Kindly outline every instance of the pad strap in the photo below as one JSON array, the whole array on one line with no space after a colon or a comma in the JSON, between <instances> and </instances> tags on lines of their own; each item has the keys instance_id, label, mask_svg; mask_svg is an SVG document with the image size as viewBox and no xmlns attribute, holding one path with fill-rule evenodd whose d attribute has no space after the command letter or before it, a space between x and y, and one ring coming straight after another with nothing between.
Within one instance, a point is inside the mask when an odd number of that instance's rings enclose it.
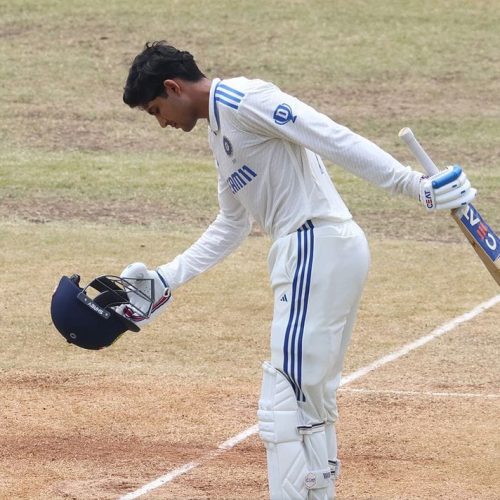
<instances>
[{"instance_id":1,"label":"pad strap","mask_svg":"<svg viewBox=\"0 0 500 500\"><path fill-rule=\"evenodd\" d=\"M323 432L325 428L325 422L321 422L319 423L307 425L302 425L297 427L299 434L304 435L308 435L319 432Z\"/></svg>"},{"instance_id":2,"label":"pad strap","mask_svg":"<svg viewBox=\"0 0 500 500\"><path fill-rule=\"evenodd\" d=\"M331 473L331 477L335 480L339 479L341 468L341 462L338 458L337 460L328 460L328 465L329 463Z\"/></svg>"}]
</instances>

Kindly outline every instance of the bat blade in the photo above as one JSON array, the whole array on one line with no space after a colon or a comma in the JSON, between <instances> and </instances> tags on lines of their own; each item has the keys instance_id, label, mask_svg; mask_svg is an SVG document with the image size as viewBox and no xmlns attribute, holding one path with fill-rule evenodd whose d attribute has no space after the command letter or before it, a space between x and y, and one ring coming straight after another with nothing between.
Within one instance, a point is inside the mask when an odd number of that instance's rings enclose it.
<instances>
[{"instance_id":1,"label":"bat blade","mask_svg":"<svg viewBox=\"0 0 500 500\"><path fill-rule=\"evenodd\" d=\"M452 210L451 215L464 234L487 269L495 280L498 285L500 285L500 240L498 236L487 223L476 208L471 203L465 207ZM405 127L399 133L399 137L405 142L416 158L421 164L429 175L434 175L439 171L437 167L414 136L413 132L409 128Z\"/></svg>"},{"instance_id":2,"label":"bat blade","mask_svg":"<svg viewBox=\"0 0 500 500\"><path fill-rule=\"evenodd\" d=\"M452 211L452 216L494 279L499 286L500 284L500 239L473 205L469 204L465 210L458 209Z\"/></svg>"}]
</instances>

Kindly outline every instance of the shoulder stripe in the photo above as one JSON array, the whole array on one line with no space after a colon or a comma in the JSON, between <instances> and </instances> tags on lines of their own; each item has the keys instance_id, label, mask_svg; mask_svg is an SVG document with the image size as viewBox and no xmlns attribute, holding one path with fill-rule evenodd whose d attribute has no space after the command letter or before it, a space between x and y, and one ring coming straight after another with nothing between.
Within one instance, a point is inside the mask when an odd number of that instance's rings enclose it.
<instances>
[{"instance_id":1,"label":"shoulder stripe","mask_svg":"<svg viewBox=\"0 0 500 500\"><path fill-rule=\"evenodd\" d=\"M219 83L218 88L219 89L223 89L232 93L236 95L236 96L243 97L245 96L245 94L223 83Z\"/></svg>"},{"instance_id":2,"label":"shoulder stripe","mask_svg":"<svg viewBox=\"0 0 500 500\"><path fill-rule=\"evenodd\" d=\"M217 89L215 93L215 96L226 98L234 101L237 103L241 102L241 98L237 97L232 94Z\"/></svg>"},{"instance_id":3,"label":"shoulder stripe","mask_svg":"<svg viewBox=\"0 0 500 500\"><path fill-rule=\"evenodd\" d=\"M217 96L215 96L215 101L220 102L220 103L225 105L234 109L238 109L238 104L223 99Z\"/></svg>"}]
</instances>

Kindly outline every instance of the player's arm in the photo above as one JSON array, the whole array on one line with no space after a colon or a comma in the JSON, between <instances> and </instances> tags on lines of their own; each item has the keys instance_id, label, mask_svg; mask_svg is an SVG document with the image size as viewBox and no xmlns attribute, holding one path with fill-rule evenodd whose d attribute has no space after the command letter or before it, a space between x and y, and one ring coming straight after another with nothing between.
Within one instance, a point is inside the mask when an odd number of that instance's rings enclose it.
<instances>
[{"instance_id":1,"label":"player's arm","mask_svg":"<svg viewBox=\"0 0 500 500\"><path fill-rule=\"evenodd\" d=\"M153 307L153 314L147 318L140 318L142 326L151 321L165 309L169 301L162 298L167 296L170 298L171 292L183 284L212 267L222 260L238 247L250 232L251 226L249 214L233 195L225 182L219 177L218 188L218 194L220 210L216 218L197 241L181 254L168 263L160 266L155 270L147 270L144 265L131 264L120 275L125 278L138 278L134 274L137 270L147 274L147 277L153 279L161 302Z\"/></svg>"},{"instance_id":2,"label":"player's arm","mask_svg":"<svg viewBox=\"0 0 500 500\"><path fill-rule=\"evenodd\" d=\"M239 107L240 120L255 133L283 139L301 145L366 180L393 193L400 193L416 199L420 198L422 174L403 165L393 157L369 140L353 132L348 128L339 124L298 99L279 90L276 86L263 82L260 89L247 95Z\"/></svg>"},{"instance_id":3,"label":"player's arm","mask_svg":"<svg viewBox=\"0 0 500 500\"><path fill-rule=\"evenodd\" d=\"M229 187L223 180L219 178L219 191L218 195L219 199L220 211L213 223L208 227L199 239L184 252L176 257L173 261L158 268L158 272L162 274L173 290L212 267L231 253L242 243L249 233L251 228L250 217L246 210L232 194Z\"/></svg>"}]
</instances>

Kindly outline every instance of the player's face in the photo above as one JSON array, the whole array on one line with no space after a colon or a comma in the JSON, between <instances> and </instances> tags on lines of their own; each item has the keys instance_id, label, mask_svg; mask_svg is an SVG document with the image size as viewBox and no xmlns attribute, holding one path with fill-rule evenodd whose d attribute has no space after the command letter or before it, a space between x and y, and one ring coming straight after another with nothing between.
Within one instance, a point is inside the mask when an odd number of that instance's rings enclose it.
<instances>
[{"instance_id":1,"label":"player's face","mask_svg":"<svg viewBox=\"0 0 500 500\"><path fill-rule=\"evenodd\" d=\"M194 112L194 107L191 102L188 95L179 87L171 88L166 86L166 96L159 96L148 103L144 108L148 113L157 118L159 125L163 128L170 126L188 132L192 130L196 124L198 118Z\"/></svg>"}]
</instances>

